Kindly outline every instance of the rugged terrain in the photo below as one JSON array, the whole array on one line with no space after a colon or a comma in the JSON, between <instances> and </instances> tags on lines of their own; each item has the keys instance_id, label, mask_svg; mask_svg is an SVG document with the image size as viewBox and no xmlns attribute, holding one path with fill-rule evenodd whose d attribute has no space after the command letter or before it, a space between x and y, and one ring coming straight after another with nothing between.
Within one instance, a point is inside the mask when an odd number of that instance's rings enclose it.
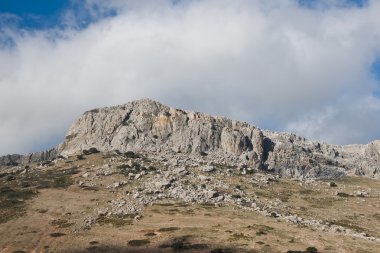
<instances>
[{"instance_id":1,"label":"rugged terrain","mask_svg":"<svg viewBox=\"0 0 380 253\"><path fill-rule=\"evenodd\" d=\"M18 155L11 155L0 158L0 165L15 165L50 160L58 155L71 155L86 149L95 148L101 151L107 151L118 150L122 152L129 151L156 153L176 154L181 153L194 158L201 156L207 156L207 161L226 164L235 166L243 164L250 168L273 172L283 177L300 178L333 178L345 175L359 175L376 178L380 178L380 171L378 167L380 158L380 141L375 141L366 145L356 145L340 146L310 141L293 134L264 131L247 123L228 119L223 117L214 117L206 114L171 108L149 99L143 99L119 106L96 109L84 113L71 127L62 144L52 150L31 154L26 156Z\"/></svg>"},{"instance_id":2,"label":"rugged terrain","mask_svg":"<svg viewBox=\"0 0 380 253\"><path fill-rule=\"evenodd\" d=\"M53 150L27 155L11 155L0 158L0 252L7 252L376 252L380 246L380 189L379 172L380 142L376 141L366 145L339 146L309 141L292 134L263 131L246 123L168 107L151 100L139 100L120 106L98 109L87 112L71 127L63 143Z\"/></svg>"}]
</instances>

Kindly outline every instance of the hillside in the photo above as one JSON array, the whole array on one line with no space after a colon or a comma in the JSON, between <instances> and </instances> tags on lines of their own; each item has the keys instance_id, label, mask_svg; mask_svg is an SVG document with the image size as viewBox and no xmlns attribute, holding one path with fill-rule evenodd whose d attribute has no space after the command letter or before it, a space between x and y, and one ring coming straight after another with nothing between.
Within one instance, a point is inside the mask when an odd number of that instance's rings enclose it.
<instances>
[{"instance_id":1,"label":"hillside","mask_svg":"<svg viewBox=\"0 0 380 253\"><path fill-rule=\"evenodd\" d=\"M1 157L0 165L0 251L5 253L40 252L207 252L211 253L232 252L377 252L380 245L380 185L378 168L379 141L364 145L337 146L310 141L292 134L266 131L243 122L168 107L152 100L139 100L119 106L96 109L86 112L71 127L62 144L52 150L26 155L16 155Z\"/></svg>"}]
</instances>

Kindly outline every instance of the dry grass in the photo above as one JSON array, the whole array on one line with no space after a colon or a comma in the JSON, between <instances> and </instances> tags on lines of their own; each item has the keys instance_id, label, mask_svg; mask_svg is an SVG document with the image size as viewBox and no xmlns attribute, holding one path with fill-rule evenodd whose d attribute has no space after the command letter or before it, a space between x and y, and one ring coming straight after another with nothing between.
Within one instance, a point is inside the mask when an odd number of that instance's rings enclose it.
<instances>
[{"instance_id":1,"label":"dry grass","mask_svg":"<svg viewBox=\"0 0 380 253\"><path fill-rule=\"evenodd\" d=\"M104 164L104 159L118 159L120 165L131 159L137 163L142 163L144 158L130 158L123 154L107 153L99 153L84 156L84 160L78 160L74 157L38 171L23 176L18 174L0 177L0 251L7 253L20 251L31 252L142 252L298 252L378 252L378 243L331 233L326 233L305 227L300 227L280 220L230 206L217 207L213 204L207 203L201 205L184 203L176 200L164 201L147 207L141 220L137 221L131 216L100 216L94 225L88 230L82 228L85 218L94 214L97 208L107 206L108 200L120 196L138 186L137 182L129 183L121 189L112 194L105 186L126 178L121 172L108 176L99 176L93 191L76 185L84 172L94 173L95 168L91 164ZM346 178L333 181L338 185L331 188L328 181L319 181L309 184L284 179L266 184L256 185L251 182L252 175L227 177L214 173L213 175L240 189L246 196L257 197L261 201L269 203L279 202L283 211L307 218L316 218L372 235L380 237L380 181L361 178ZM336 192L351 194L358 190L372 189L366 198L336 196ZM237 189L222 189L231 194ZM218 169L227 169L228 167L217 165ZM153 166L159 168L159 163Z\"/></svg>"}]
</instances>

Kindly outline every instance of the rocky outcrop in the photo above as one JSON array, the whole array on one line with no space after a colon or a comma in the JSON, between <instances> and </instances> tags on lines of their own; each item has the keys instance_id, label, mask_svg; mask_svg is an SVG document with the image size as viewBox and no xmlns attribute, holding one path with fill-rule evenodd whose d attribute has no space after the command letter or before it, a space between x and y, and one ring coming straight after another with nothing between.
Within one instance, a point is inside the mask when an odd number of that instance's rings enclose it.
<instances>
[{"instance_id":1,"label":"rocky outcrop","mask_svg":"<svg viewBox=\"0 0 380 253\"><path fill-rule=\"evenodd\" d=\"M40 161L51 159L58 154L71 155L86 149L95 148L101 151L118 150L122 152L127 151L142 151L150 153L164 153L174 157L179 154L185 154L192 158L202 157L205 161L236 166L246 169L258 169L272 172L284 177L301 178L333 178L349 174L380 178L379 162L380 158L380 141L375 141L366 145L356 145L340 146L310 141L290 133L281 133L261 130L247 123L228 119L223 117L215 117L202 113L182 110L169 107L148 99L143 99L118 106L95 109L84 113L71 127L63 142L56 149L27 156L14 155L0 158L0 165Z\"/></svg>"},{"instance_id":2,"label":"rocky outcrop","mask_svg":"<svg viewBox=\"0 0 380 253\"><path fill-rule=\"evenodd\" d=\"M260 167L263 155L263 136L261 130L246 123L232 120L221 117L214 117L202 113L186 111L168 107L152 100L144 99L119 106L92 110L85 113L70 129L64 141L59 147L59 152L66 155L72 154L88 148L94 147L101 151L108 151L117 149L121 151L127 151L168 152L189 154L202 156L219 157L240 157L251 166Z\"/></svg>"},{"instance_id":3,"label":"rocky outcrop","mask_svg":"<svg viewBox=\"0 0 380 253\"><path fill-rule=\"evenodd\" d=\"M21 164L22 155L14 154L12 155L8 155L0 157L0 166L15 166L19 165L20 162Z\"/></svg>"},{"instance_id":4,"label":"rocky outcrop","mask_svg":"<svg viewBox=\"0 0 380 253\"><path fill-rule=\"evenodd\" d=\"M12 154L14 155L8 155L0 157L0 166L13 166L24 165L29 163L40 162L48 161L53 159L56 158L57 154L57 150L58 149L54 148L47 151L45 151L33 153L26 155Z\"/></svg>"}]
</instances>

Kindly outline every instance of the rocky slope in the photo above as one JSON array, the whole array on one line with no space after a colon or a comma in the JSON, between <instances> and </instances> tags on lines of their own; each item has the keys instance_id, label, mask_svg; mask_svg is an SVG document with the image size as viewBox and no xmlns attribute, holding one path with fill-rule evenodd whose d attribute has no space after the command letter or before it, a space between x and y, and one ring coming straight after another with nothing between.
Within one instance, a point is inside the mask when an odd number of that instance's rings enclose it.
<instances>
[{"instance_id":1,"label":"rocky slope","mask_svg":"<svg viewBox=\"0 0 380 253\"><path fill-rule=\"evenodd\" d=\"M304 138L292 134L263 131L247 123L228 119L223 117L215 117L197 112L186 111L169 107L148 99L143 99L118 106L95 109L84 113L71 127L62 144L50 151L26 156L9 156L0 158L0 165L12 165L34 161L43 161L52 159L58 155L71 155L86 149L95 148L101 151L118 150L122 152L127 151L140 151L164 154L173 158L184 154L195 161L201 157L209 162L234 166L238 166L247 171L258 170L270 171L285 177L302 178L333 178L348 174L353 174L371 177L380 178L379 162L380 158L380 141L375 141L366 145L359 145L339 146L309 141Z\"/></svg>"}]
</instances>

